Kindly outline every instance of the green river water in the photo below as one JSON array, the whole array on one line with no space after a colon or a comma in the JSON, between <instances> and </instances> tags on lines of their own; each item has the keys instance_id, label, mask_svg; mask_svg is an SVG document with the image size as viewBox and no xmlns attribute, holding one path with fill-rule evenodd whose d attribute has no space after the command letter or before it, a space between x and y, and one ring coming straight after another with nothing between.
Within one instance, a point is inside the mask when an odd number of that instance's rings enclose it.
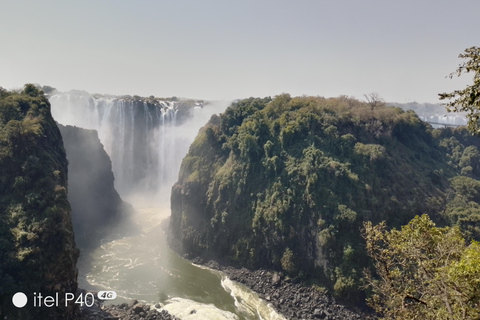
<instances>
[{"instance_id":1,"label":"green river water","mask_svg":"<svg viewBox=\"0 0 480 320\"><path fill-rule=\"evenodd\" d=\"M284 318L278 314L263 300L259 299L258 295L245 287L228 279L225 275L219 272L195 265L182 258L169 248L166 242L166 237L160 225L161 221L168 216L161 208L142 208L137 210L135 221L141 221L141 231L138 235L125 237L110 241L105 240L101 246L89 251L82 251L79 263L79 286L86 289L95 290L114 290L117 294L117 298L112 302L116 304L124 302L129 302L134 299L153 304L159 302L171 313L183 319L228 319L251 320L257 319L272 320L280 320Z\"/></svg>"}]
</instances>

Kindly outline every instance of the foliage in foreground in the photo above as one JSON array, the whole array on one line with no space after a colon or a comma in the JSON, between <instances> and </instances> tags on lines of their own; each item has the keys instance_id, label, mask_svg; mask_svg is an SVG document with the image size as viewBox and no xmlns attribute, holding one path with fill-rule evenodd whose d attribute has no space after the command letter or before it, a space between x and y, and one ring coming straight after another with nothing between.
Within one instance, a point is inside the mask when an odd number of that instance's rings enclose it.
<instances>
[{"instance_id":1,"label":"foliage in foreground","mask_svg":"<svg viewBox=\"0 0 480 320\"><path fill-rule=\"evenodd\" d=\"M468 125L469 130L476 134L480 134L480 129L479 125L480 121L480 47L472 47L465 49L464 53L460 54L458 58L466 59L467 61L459 65L456 71L450 74L450 79L454 76L460 76L467 73L473 73L473 83L462 90L456 90L450 93L443 93L439 94L440 100L450 100L446 104L447 110L454 112L460 112L465 111L469 120Z\"/></svg>"},{"instance_id":2,"label":"foliage in foreground","mask_svg":"<svg viewBox=\"0 0 480 320\"><path fill-rule=\"evenodd\" d=\"M388 319L480 319L480 243L475 241L467 246L458 227L437 228L427 215L415 218L407 225L398 230L387 231L385 221L375 226L370 222L364 223L364 234L368 254L374 261L376 273L378 277L374 279L371 274L367 272L367 279L373 290L374 294L369 300L370 305L381 315Z\"/></svg>"}]
</instances>

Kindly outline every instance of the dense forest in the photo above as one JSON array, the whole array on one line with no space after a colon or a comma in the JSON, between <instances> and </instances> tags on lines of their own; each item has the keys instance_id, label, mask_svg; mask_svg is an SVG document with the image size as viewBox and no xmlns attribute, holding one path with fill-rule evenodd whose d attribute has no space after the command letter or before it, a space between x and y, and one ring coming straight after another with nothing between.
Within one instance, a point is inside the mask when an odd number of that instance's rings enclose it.
<instances>
[{"instance_id":1,"label":"dense forest","mask_svg":"<svg viewBox=\"0 0 480 320\"><path fill-rule=\"evenodd\" d=\"M413 111L404 111L397 107L375 106L350 98L294 97L284 94L273 98L250 98L236 102L219 116L214 116L199 133L182 163L179 180L172 189L171 243L179 250L192 257L214 258L230 263L254 268L261 267L282 271L290 277L326 288L340 300L362 304L367 293L361 289L364 284L364 269L372 268L362 233L364 220L377 224L384 220L388 228L404 226L417 215L428 214L438 226L458 226L466 240L480 239L480 139L461 127L454 129L435 129L420 120Z\"/></svg>"},{"instance_id":2,"label":"dense forest","mask_svg":"<svg viewBox=\"0 0 480 320\"><path fill-rule=\"evenodd\" d=\"M67 319L73 315L73 304L66 309L61 301L59 308L33 308L32 302L20 310L11 304L13 293L20 291L30 295L34 292L41 292L45 295L52 295L56 292L77 292L77 274L76 263L79 252L75 245L70 214L70 207L67 197L67 161L60 132L50 113L50 105L43 92L32 85L26 85L22 91L10 92L0 88L0 284L0 317L11 319Z\"/></svg>"}]
</instances>

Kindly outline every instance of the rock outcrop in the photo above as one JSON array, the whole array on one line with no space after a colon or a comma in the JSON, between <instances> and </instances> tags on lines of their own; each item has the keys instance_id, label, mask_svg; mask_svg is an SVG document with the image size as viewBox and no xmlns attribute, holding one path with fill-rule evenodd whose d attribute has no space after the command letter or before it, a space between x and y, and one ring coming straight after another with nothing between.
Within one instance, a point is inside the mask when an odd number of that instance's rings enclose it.
<instances>
[{"instance_id":1,"label":"rock outcrop","mask_svg":"<svg viewBox=\"0 0 480 320\"><path fill-rule=\"evenodd\" d=\"M70 126L65 126L58 124L63 139L69 165L69 172L68 199L71 205L73 225L77 241L81 247L95 245L96 241L104 237L104 231L107 227L111 232L132 213L133 208L122 200L114 186L114 178L111 161L99 139L96 131Z\"/></svg>"},{"instance_id":2,"label":"rock outcrop","mask_svg":"<svg viewBox=\"0 0 480 320\"><path fill-rule=\"evenodd\" d=\"M480 215L467 210L454 211L452 199L457 199L451 186L451 178L462 174L462 185L468 186L470 179L477 179L479 138L473 139L464 129L434 130L413 112L385 106L374 107L351 98L291 97L285 94L273 98L252 98L236 102L219 116L214 116L199 133L182 163L178 182L173 186L171 199L170 244L182 253L193 258L198 256L254 269L261 268L282 271L290 277L319 283L343 301L362 303L365 295L360 291L362 270L370 266L361 232L363 221L381 222L385 219L390 227L398 227L405 224L418 214L427 213L440 224L454 223L479 219Z\"/></svg>"}]
</instances>

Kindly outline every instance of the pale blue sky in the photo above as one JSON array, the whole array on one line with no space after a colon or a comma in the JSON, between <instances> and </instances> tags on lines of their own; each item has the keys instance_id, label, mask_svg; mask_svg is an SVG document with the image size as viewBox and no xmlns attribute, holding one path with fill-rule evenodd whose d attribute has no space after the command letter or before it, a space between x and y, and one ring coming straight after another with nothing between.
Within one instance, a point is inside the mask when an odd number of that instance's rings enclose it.
<instances>
[{"instance_id":1,"label":"pale blue sky","mask_svg":"<svg viewBox=\"0 0 480 320\"><path fill-rule=\"evenodd\" d=\"M101 1L84 0L44 1L0 0L0 86L10 89L19 87L28 82L50 85L61 90L82 89L92 93L173 96L209 99L233 99L254 96L271 96L285 92L295 95L318 95L328 97L344 94L362 98L365 93L376 92L387 101L408 102L436 102L438 92L453 90L467 83L469 79L451 80L445 77L459 65L458 54L468 47L480 45L480 0L435 1L387 0L299 0L295 1L271 0L216 1L212 0L171 0Z\"/></svg>"}]
</instances>

